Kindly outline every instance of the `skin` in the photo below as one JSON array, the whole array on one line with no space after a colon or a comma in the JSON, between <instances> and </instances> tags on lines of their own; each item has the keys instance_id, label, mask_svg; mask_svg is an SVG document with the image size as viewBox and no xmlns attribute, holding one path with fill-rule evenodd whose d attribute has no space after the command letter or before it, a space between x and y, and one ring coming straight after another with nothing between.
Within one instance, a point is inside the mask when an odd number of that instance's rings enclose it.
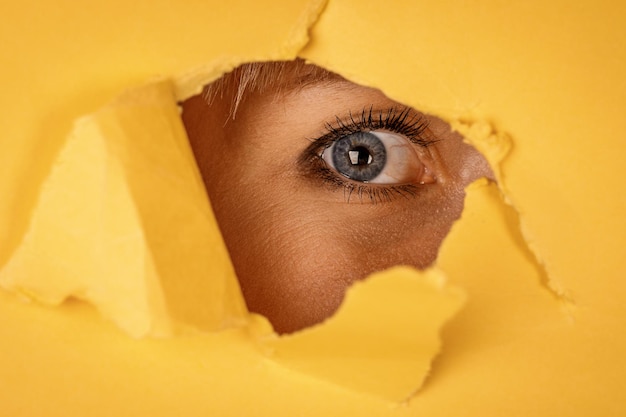
<instances>
[{"instance_id":1,"label":"skin","mask_svg":"<svg viewBox=\"0 0 626 417\"><path fill-rule=\"evenodd\" d=\"M361 199L353 192L348 200L346 189L321 178L316 166L327 166L320 158L312 165L310 159L302 158L313 139L328 133L325 124L366 109L403 108L378 90L357 85L337 76L318 80L310 79L302 70L295 69L283 72L281 79L260 92L249 92L238 106L234 120L231 116L233 90L219 95L209 105L201 95L183 102L183 119L217 219L237 273L249 311L266 315L278 333L288 333L321 322L337 310L349 285L373 272L401 264L424 268L434 262L441 243L462 211L465 186L480 177L492 177L491 171L483 157L440 119L414 112L429 122L424 136L436 142L427 147L408 143L416 173L411 178L415 195L393 195L389 201L376 199L374 204L366 193ZM372 189L386 189L391 185L367 185ZM338 174L339 181L360 185Z\"/></svg>"}]
</instances>

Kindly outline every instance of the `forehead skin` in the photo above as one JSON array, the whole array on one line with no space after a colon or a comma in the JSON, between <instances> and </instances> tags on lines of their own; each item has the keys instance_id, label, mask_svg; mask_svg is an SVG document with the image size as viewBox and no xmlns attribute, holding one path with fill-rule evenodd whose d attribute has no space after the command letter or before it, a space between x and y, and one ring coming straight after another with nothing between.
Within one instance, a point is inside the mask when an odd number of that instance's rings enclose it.
<instances>
[{"instance_id":1,"label":"forehead skin","mask_svg":"<svg viewBox=\"0 0 626 417\"><path fill-rule=\"evenodd\" d=\"M231 84L224 93L214 95L210 107L200 95L183 103L183 118L217 218L240 281L249 309L268 317L278 332L290 332L322 321L337 309L349 284L373 272L400 264L424 268L435 260L439 246L463 207L464 186L476 178L491 174L484 159L438 119L425 116L429 123L428 135L439 141L420 151L436 177L435 183L420 187L415 197L398 197L389 202L371 204L368 199L353 198L347 203L344 191L329 188L323 181L308 174L310 170L302 165L301 156L312 140L326 133L325 125L351 113L358 114L364 109L384 109L401 106L378 90L357 85L331 73L308 70L310 66L295 66L278 72L282 78L248 89L231 118L232 98L237 93Z\"/></svg>"}]
</instances>

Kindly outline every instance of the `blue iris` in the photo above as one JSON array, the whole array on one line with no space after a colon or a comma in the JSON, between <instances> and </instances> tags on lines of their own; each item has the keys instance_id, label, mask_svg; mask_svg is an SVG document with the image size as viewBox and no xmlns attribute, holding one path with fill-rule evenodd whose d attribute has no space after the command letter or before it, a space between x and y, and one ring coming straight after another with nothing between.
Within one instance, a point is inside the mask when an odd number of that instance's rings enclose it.
<instances>
[{"instance_id":1,"label":"blue iris","mask_svg":"<svg viewBox=\"0 0 626 417\"><path fill-rule=\"evenodd\" d=\"M334 145L332 151L332 158L335 169L340 173L348 178L357 181L366 182L375 179L383 170L386 164L387 156L386 148L381 140L375 134L368 132L357 132L345 136L338 140Z\"/></svg>"}]
</instances>

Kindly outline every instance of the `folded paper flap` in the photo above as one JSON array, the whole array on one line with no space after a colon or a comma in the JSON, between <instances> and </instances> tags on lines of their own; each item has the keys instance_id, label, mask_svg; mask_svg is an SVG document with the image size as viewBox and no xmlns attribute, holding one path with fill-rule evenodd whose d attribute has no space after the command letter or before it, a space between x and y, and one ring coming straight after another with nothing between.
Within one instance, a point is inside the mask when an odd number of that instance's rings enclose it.
<instances>
[{"instance_id":1,"label":"folded paper flap","mask_svg":"<svg viewBox=\"0 0 626 417\"><path fill-rule=\"evenodd\" d=\"M272 357L278 363L339 385L397 402L405 400L420 388L429 373L432 360L439 352L441 343L439 334L442 326L461 308L465 298L462 290L445 284L445 276L437 269L420 271L407 267L396 267L383 272L374 274L362 282L357 282L348 291L342 305L335 315L323 323L296 333L271 340L266 343L274 349Z\"/></svg>"},{"instance_id":2,"label":"folded paper flap","mask_svg":"<svg viewBox=\"0 0 626 417\"><path fill-rule=\"evenodd\" d=\"M46 181L32 218L30 227L20 247L0 276L4 286L26 293L42 301L58 301L73 296L89 301L124 329L136 336L169 334L176 323L205 330L213 330L245 323L247 312L235 275L212 212L182 125L170 81L160 81L131 90L97 112L79 120L63 148L49 177Z\"/></svg>"}]
</instances>

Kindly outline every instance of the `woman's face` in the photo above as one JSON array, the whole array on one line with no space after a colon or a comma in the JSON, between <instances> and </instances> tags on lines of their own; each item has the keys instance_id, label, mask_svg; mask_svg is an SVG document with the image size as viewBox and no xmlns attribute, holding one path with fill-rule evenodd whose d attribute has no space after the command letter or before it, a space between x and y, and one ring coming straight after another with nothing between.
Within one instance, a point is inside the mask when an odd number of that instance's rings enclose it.
<instances>
[{"instance_id":1,"label":"woman's face","mask_svg":"<svg viewBox=\"0 0 626 417\"><path fill-rule=\"evenodd\" d=\"M270 71L272 80L267 81L267 68L261 68L256 88L245 88L236 80L227 83L208 104L203 96L196 96L183 103L183 119L218 221L237 273L249 310L266 316L279 333L291 332L321 322L338 308L349 285L373 272L400 264L423 268L434 262L441 242L463 209L464 187L477 178L493 176L484 158L445 123L387 98L381 91L358 85L299 61L281 64L280 71Z\"/></svg>"}]
</instances>

